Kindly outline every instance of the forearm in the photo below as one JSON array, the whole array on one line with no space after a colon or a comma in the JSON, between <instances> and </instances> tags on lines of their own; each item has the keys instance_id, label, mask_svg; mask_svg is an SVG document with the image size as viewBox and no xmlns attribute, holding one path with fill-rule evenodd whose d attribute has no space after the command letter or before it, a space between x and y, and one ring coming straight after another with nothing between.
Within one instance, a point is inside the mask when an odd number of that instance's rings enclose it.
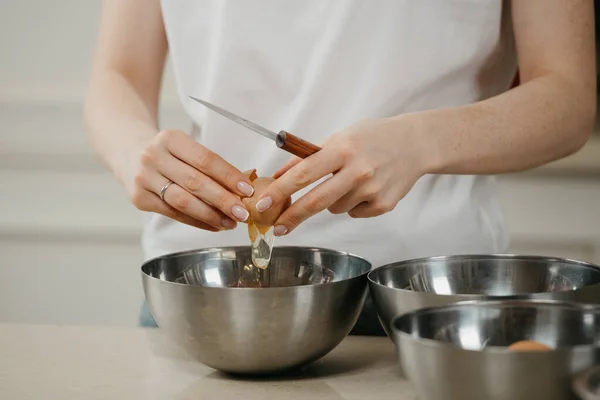
<instances>
[{"instance_id":1,"label":"forearm","mask_svg":"<svg viewBox=\"0 0 600 400\"><path fill-rule=\"evenodd\" d=\"M492 98L468 106L418 113L410 116L429 149L428 172L452 174L498 174L527 170L572 154L585 144L593 128L596 110L596 74L594 36L593 4L591 0L516 0L511 2L511 12L518 62L522 85Z\"/></svg>"},{"instance_id":2,"label":"forearm","mask_svg":"<svg viewBox=\"0 0 600 400\"><path fill-rule=\"evenodd\" d=\"M140 160L138 156L145 146L157 133L157 114L159 93L166 55L168 47L162 19L160 4L159 0L104 0L103 5L97 46L85 108L85 120L90 140L95 150L120 182L124 184L131 183L133 164Z\"/></svg>"},{"instance_id":3,"label":"forearm","mask_svg":"<svg viewBox=\"0 0 600 400\"><path fill-rule=\"evenodd\" d=\"M424 134L430 153L428 163L429 173L458 174L499 174L527 170L567 156L579 150L586 142L593 128L596 109L595 82L588 87L571 81L554 74L546 74L531 80L518 87L492 98L468 106L415 113L409 116L417 127L416 131Z\"/></svg>"},{"instance_id":4,"label":"forearm","mask_svg":"<svg viewBox=\"0 0 600 400\"><path fill-rule=\"evenodd\" d=\"M135 157L157 133L157 100L144 100L144 96L136 91L131 82L118 72L108 69L95 73L88 94L85 107L85 120L89 137L93 147L118 180L122 183L131 177L123 176L132 170L131 164L135 161Z\"/></svg>"}]
</instances>

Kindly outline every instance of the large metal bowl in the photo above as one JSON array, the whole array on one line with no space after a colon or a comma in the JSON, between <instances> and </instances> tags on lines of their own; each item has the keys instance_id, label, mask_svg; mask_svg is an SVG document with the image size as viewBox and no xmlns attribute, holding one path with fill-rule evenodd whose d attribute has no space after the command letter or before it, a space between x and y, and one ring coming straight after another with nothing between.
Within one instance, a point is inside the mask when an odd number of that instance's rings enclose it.
<instances>
[{"instance_id":1,"label":"large metal bowl","mask_svg":"<svg viewBox=\"0 0 600 400\"><path fill-rule=\"evenodd\" d=\"M534 256L510 255L467 255L445 256L415 259L389 264L372 270L368 275L370 291L382 325L390 337L390 324L392 319L398 315L422 308L445 305L461 301L478 300L523 299L539 299L558 300L588 303L600 303L600 267L589 263L566 259Z\"/></svg>"},{"instance_id":2,"label":"large metal bowl","mask_svg":"<svg viewBox=\"0 0 600 400\"><path fill-rule=\"evenodd\" d=\"M150 311L160 327L172 341L185 349L188 353L207 366L230 373L247 374L273 373L304 365L316 360L330 352L348 335L357 320L367 293L367 274L372 265L365 260L350 254L327 249L294 247L274 247L271 263L266 271L261 273L258 283L264 285L268 282L272 287L248 288L233 287L244 273L244 267L252 264L250 246L238 247L214 248L171 254L148 261L142 267L143 287ZM331 282L320 283L319 266L325 267Z\"/></svg>"},{"instance_id":3,"label":"large metal bowl","mask_svg":"<svg viewBox=\"0 0 600 400\"><path fill-rule=\"evenodd\" d=\"M395 318L391 324L400 361L404 374L414 385L422 400L479 400L483 399L506 400L564 400L572 398L571 383L574 376L600 360L600 307L564 302L533 300L510 300L506 301L474 301L418 310ZM549 346L554 350L539 352L522 352L510 350L506 347L520 340L532 340Z\"/></svg>"}]
</instances>

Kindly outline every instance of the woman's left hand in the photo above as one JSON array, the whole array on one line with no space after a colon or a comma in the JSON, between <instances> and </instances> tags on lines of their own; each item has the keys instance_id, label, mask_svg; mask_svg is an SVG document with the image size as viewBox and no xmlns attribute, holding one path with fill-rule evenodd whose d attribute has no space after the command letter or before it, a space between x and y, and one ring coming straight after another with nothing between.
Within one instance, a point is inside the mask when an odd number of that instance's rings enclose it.
<instances>
[{"instance_id":1,"label":"woman's left hand","mask_svg":"<svg viewBox=\"0 0 600 400\"><path fill-rule=\"evenodd\" d=\"M427 173L428 150L424 143L423 132L419 132L407 117L400 116L391 118L365 120L329 137L322 145L322 150L305 159L294 158L274 174L276 181L269 186L257 204L258 211L264 211L302 189L333 173L333 175L319 184L292 204L280 217L275 224L275 235L280 236L289 233L301 223L317 213L327 209L334 214L348 213L352 218L365 218L378 216L393 210L397 204L409 191L420 177Z\"/></svg>"}]
</instances>

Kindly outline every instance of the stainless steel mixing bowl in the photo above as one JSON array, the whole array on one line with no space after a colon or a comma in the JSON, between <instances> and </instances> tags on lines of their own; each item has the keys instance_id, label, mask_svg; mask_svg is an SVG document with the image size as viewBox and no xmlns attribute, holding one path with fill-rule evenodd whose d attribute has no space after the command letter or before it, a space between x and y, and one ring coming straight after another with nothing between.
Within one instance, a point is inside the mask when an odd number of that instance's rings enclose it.
<instances>
[{"instance_id":1,"label":"stainless steel mixing bowl","mask_svg":"<svg viewBox=\"0 0 600 400\"><path fill-rule=\"evenodd\" d=\"M231 373L250 374L273 373L307 364L320 358L336 347L349 333L357 320L367 293L367 274L371 267L370 263L354 255L327 249L295 247L274 247L271 263L267 270L261 274L261 282L270 281L271 287L253 288L234 287L247 265L251 265L251 251L249 246L205 249L172 254L150 260L142 266L143 286L151 313L169 338L202 363L215 369ZM321 281L318 275L322 270L321 265L334 278L328 283L310 284L315 276Z\"/></svg>"},{"instance_id":2,"label":"stainless steel mixing bowl","mask_svg":"<svg viewBox=\"0 0 600 400\"><path fill-rule=\"evenodd\" d=\"M500 255L463 255L434 257L409 260L386 265L375 269L368 274L370 291L382 325L390 337L390 323L393 318L401 314L421 308L436 306L471 300L524 299L544 299L591 303L600 303L600 266L573 260L547 257L498 254Z\"/></svg>"},{"instance_id":3,"label":"stainless steel mixing bowl","mask_svg":"<svg viewBox=\"0 0 600 400\"><path fill-rule=\"evenodd\" d=\"M582 400L600 400L600 364L587 370L579 375L574 381L573 387L574 391L578 396Z\"/></svg>"},{"instance_id":4,"label":"stainless steel mixing bowl","mask_svg":"<svg viewBox=\"0 0 600 400\"><path fill-rule=\"evenodd\" d=\"M571 383L574 376L600 360L600 307L566 302L535 300L502 300L498 301L472 301L418 310L395 318L392 323L392 329L401 365L405 375L414 385L422 400L480 400L484 399L505 400L564 400L572 398ZM539 352L522 352L510 350L506 347L520 340L532 340L550 346L554 350Z\"/></svg>"}]
</instances>

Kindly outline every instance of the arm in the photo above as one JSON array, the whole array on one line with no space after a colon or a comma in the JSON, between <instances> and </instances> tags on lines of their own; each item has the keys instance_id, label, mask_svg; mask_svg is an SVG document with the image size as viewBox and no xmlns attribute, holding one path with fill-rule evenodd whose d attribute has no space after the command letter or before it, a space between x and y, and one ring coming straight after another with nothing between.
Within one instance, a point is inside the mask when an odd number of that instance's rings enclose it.
<instances>
[{"instance_id":1,"label":"arm","mask_svg":"<svg viewBox=\"0 0 600 400\"><path fill-rule=\"evenodd\" d=\"M160 213L185 224L212 231L235 228L237 221L246 221L249 215L239 196L252 195L253 189L247 176L183 132L171 130L158 132L157 123L158 102L162 75L167 52L167 44L159 0L105 0L101 20L98 46L93 66L90 86L85 107L85 118L91 142L94 148L116 177L125 187L133 204L140 210ZM167 182L173 182L164 193L164 199L159 196L161 189Z\"/></svg>"},{"instance_id":2,"label":"arm","mask_svg":"<svg viewBox=\"0 0 600 400\"><path fill-rule=\"evenodd\" d=\"M420 177L426 174L497 174L526 170L572 154L585 144L593 128L596 109L596 81L593 8L592 0L522 0L513 2L513 17L521 81L521 85L498 96L466 106L411 113L388 118L362 121L332 136L324 143L320 152L303 160L292 160L275 174L276 180L261 197L271 197L270 204L280 204L288 196L330 174L336 173L296 201L276 222L275 233L287 234L309 217L325 209L333 213L345 213L358 218L373 217L391 211L408 192Z\"/></svg>"},{"instance_id":3,"label":"arm","mask_svg":"<svg viewBox=\"0 0 600 400\"><path fill-rule=\"evenodd\" d=\"M593 1L589 0L528 0L512 2L513 19L521 82L520 86L495 97L464 107L419 113L413 119L419 131L428 133L428 141L434 157L430 172L454 174L498 174L530 169L572 154L585 144L593 128L596 110L596 78Z\"/></svg>"},{"instance_id":4,"label":"arm","mask_svg":"<svg viewBox=\"0 0 600 400\"><path fill-rule=\"evenodd\" d=\"M157 123L158 102L163 70L167 52L167 43L163 25L159 2L155 0L105 0L103 6L97 48L93 64L90 83L85 106L85 119L88 130L88 135L94 148L116 177L124 186L132 183L132 177L125 175L133 171L131 164L136 161L132 154L140 153L158 132Z\"/></svg>"}]
</instances>

